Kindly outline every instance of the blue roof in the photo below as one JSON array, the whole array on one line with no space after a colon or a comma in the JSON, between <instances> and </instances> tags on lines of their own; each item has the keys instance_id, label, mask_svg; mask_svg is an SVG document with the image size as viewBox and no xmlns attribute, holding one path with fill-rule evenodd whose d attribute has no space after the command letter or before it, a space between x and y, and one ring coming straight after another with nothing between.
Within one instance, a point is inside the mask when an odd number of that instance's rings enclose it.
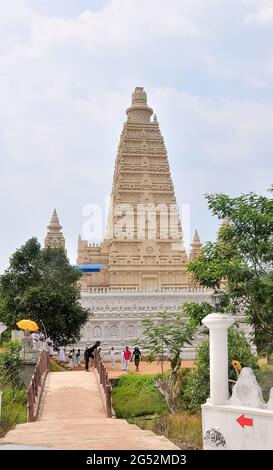
<instances>
[{"instance_id":1,"label":"blue roof","mask_svg":"<svg viewBox=\"0 0 273 470\"><path fill-rule=\"evenodd\" d=\"M80 270L80 271L85 273L88 272L100 272L103 267L103 265L99 264L79 264L75 265L72 265L72 268L75 269Z\"/></svg>"}]
</instances>

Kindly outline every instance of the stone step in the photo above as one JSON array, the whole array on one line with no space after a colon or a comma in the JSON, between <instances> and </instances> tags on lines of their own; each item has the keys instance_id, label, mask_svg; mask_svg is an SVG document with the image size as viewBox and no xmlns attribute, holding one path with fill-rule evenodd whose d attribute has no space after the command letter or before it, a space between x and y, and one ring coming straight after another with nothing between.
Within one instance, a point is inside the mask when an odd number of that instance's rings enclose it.
<instances>
[{"instance_id":1,"label":"stone step","mask_svg":"<svg viewBox=\"0 0 273 470\"><path fill-rule=\"evenodd\" d=\"M53 434L51 435L61 432L65 433L70 432L68 433L82 434L87 431L91 431L91 437L92 435L92 431L97 432L97 435L103 433L105 435L109 432L110 434L116 431L119 432L150 433L154 433L150 430L143 430L138 427L134 425L130 426L131 425L105 426L100 424L93 427L92 425L90 426L84 425L80 427L75 426L69 426L65 427L61 426L48 427L42 426L33 428L29 427L10 430L8 435L18 434L19 435L24 435L29 434L38 435L38 434L51 432ZM6 436L2 439L6 438L7 434Z\"/></svg>"},{"instance_id":2,"label":"stone step","mask_svg":"<svg viewBox=\"0 0 273 470\"><path fill-rule=\"evenodd\" d=\"M134 433L138 432L143 433L149 433L153 432L149 430L141 430L136 426L132 426L128 427L124 425L110 426L98 425L93 427L92 424L88 425L87 424L76 428L73 425L65 427L60 426L58 427L44 426L34 427L27 427L19 429L15 429L11 431L9 435L14 435L23 436L27 434L31 434L36 435L40 433L46 434L51 432L53 436L61 432L65 434L73 432L76 429L78 434L87 433L92 433L93 430L98 433L99 432L105 435L109 433L113 433L115 430L120 433Z\"/></svg>"},{"instance_id":3,"label":"stone step","mask_svg":"<svg viewBox=\"0 0 273 470\"><path fill-rule=\"evenodd\" d=\"M163 436L157 436L152 431L146 430L141 430L138 426L129 424L126 420L109 419L105 419L92 422L85 420L79 420L75 423L67 422L52 423L36 422L32 423L20 424L3 439L1 443L12 443L55 448L64 449L130 449L163 449L178 449L176 446ZM90 426L94 427L95 431L94 435L86 437L86 430L90 430Z\"/></svg>"},{"instance_id":4,"label":"stone step","mask_svg":"<svg viewBox=\"0 0 273 470\"><path fill-rule=\"evenodd\" d=\"M68 449L103 450L107 449L118 450L149 450L156 449L160 450L173 449L177 449L179 448L164 437L160 436L139 434L140 435L133 434L122 437L117 433L112 433L115 435L109 436L93 437L77 436L68 434L64 436L58 435L52 439L52 436L30 436L27 435L15 438L3 439L1 443L12 443L60 449Z\"/></svg>"},{"instance_id":5,"label":"stone step","mask_svg":"<svg viewBox=\"0 0 273 470\"><path fill-rule=\"evenodd\" d=\"M135 424L130 424L124 419L119 419L97 418L91 419L76 419L72 420L70 419L66 420L50 421L36 421L32 423L28 423L18 424L15 429L24 429L28 428L37 429L41 428L42 429L46 428L53 429L60 429L60 427L68 429L73 428L75 429L75 426L87 427L108 426L114 427L127 426L133 427L135 429L141 429Z\"/></svg>"},{"instance_id":6,"label":"stone step","mask_svg":"<svg viewBox=\"0 0 273 470\"><path fill-rule=\"evenodd\" d=\"M55 441L60 439L60 434L63 435L61 439L65 439L68 436L75 436L75 431L52 431L49 430L41 432L30 432L28 429L26 432L22 432L16 431L11 432L7 438L3 438L7 441L13 440L12 441L26 440L27 439L33 441L45 439L46 440L49 438ZM149 437L158 437L151 431L146 430L144 431L140 431L124 429L123 430L117 429L112 430L108 429L101 435L101 439L107 439L110 437L114 437L118 435L121 438L130 436L130 435L136 438ZM98 435L92 436L86 436L86 432L79 432L77 429L77 438L83 438L92 440L95 439L99 439Z\"/></svg>"}]
</instances>

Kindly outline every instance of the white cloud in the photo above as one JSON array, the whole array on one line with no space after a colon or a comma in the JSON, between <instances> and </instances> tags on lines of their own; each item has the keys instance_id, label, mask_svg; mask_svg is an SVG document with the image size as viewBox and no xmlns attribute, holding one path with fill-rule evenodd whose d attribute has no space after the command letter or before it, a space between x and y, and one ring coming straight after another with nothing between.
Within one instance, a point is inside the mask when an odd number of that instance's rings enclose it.
<instances>
[{"instance_id":1,"label":"white cloud","mask_svg":"<svg viewBox=\"0 0 273 470\"><path fill-rule=\"evenodd\" d=\"M0 263L6 264L10 253L30 236L37 234L42 241L53 207L57 206L72 260L75 256L76 240L82 224L81 209L85 203L104 202L104 196L110 192L117 144L133 88L138 85L147 88L150 103L158 114L169 152L178 199L193 204L192 211L203 238L211 237L210 218L204 208L203 193L222 189L233 192L251 189L259 191L268 186L271 168L273 113L268 84L259 70L265 71L273 58L260 53L266 49L261 39L261 48L250 47L249 42L260 38L251 31L251 38L243 18L254 12L258 2L234 0L114 0L97 12L87 8L88 0L84 0L84 9L72 15L54 14L54 2L50 2L50 11L37 7L41 2L26 0L11 0L3 3L0 19L0 213L3 222L8 219L8 230L1 230ZM263 99L251 94L254 88L256 93L264 93Z\"/></svg>"},{"instance_id":2,"label":"white cloud","mask_svg":"<svg viewBox=\"0 0 273 470\"><path fill-rule=\"evenodd\" d=\"M262 25L267 25L273 22L273 1L271 0L259 0L254 2L257 4L256 7L255 11L246 15L245 20L248 23L256 23Z\"/></svg>"},{"instance_id":3,"label":"white cloud","mask_svg":"<svg viewBox=\"0 0 273 470\"><path fill-rule=\"evenodd\" d=\"M156 105L159 116L163 116L161 123L165 135L174 173L178 170L183 176L183 169L191 170L192 174L192 180L188 178L189 185L187 193L194 201L197 193L200 199L201 194L208 191L220 190L221 185L226 190L241 192L243 187L262 191L271 185L273 144L272 138L273 124L273 103L262 103L227 99L215 100L193 96L170 89L157 90L152 93L152 100ZM192 186L192 182L199 171L206 172L206 178L196 186ZM181 198L183 193L183 186L177 179L176 184ZM255 176L255 171L259 176L259 181ZM212 176L217 172L217 180ZM241 182L238 187L236 180Z\"/></svg>"},{"instance_id":4,"label":"white cloud","mask_svg":"<svg viewBox=\"0 0 273 470\"><path fill-rule=\"evenodd\" d=\"M124 47L134 41L140 42L150 35L157 37L174 37L193 36L199 34L199 28L191 16L192 10L188 1L180 2L176 0L171 0L167 3L160 0L120 0L112 0L103 10L99 11L86 10L77 16L68 18L60 17L37 16L37 21L33 22L32 33L32 42L39 46L52 43L59 44L71 40L84 43L86 47L94 47L105 44L109 44Z\"/></svg>"}]
</instances>

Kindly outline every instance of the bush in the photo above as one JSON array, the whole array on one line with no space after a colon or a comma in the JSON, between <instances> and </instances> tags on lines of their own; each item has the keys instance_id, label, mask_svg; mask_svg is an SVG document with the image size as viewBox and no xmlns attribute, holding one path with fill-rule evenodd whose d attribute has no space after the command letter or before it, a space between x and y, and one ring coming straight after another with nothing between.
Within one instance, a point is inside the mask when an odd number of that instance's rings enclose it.
<instances>
[{"instance_id":1,"label":"bush","mask_svg":"<svg viewBox=\"0 0 273 470\"><path fill-rule=\"evenodd\" d=\"M183 400L186 407L192 410L199 410L202 403L205 403L207 398L209 397L209 340L205 339L197 349L196 363L196 368L186 375L182 395ZM231 363L232 360L240 361L241 367L250 367L254 369L258 369L257 362L257 358L253 355L243 332L235 327L231 327L228 331L228 348L229 370L229 379L236 380L237 376L235 371Z\"/></svg>"},{"instance_id":2,"label":"bush","mask_svg":"<svg viewBox=\"0 0 273 470\"><path fill-rule=\"evenodd\" d=\"M265 401L267 402L269 399L270 391L273 385L273 373L272 366L270 366L262 365L259 369L256 375L257 380L262 390L262 394Z\"/></svg>"},{"instance_id":3,"label":"bush","mask_svg":"<svg viewBox=\"0 0 273 470\"><path fill-rule=\"evenodd\" d=\"M26 389L22 389L18 388L15 391L10 388L6 388L3 390L2 405L2 413L0 425L0 434L6 432L17 424L26 422L27 418L27 394Z\"/></svg>"},{"instance_id":4,"label":"bush","mask_svg":"<svg viewBox=\"0 0 273 470\"><path fill-rule=\"evenodd\" d=\"M0 346L1 346L5 345L3 344L10 341L11 339L11 329L6 329L1 335L0 342Z\"/></svg>"},{"instance_id":5,"label":"bush","mask_svg":"<svg viewBox=\"0 0 273 470\"><path fill-rule=\"evenodd\" d=\"M22 382L21 373L23 368L23 364L20 355L21 346L19 341L17 340L4 343L4 351L0 353L0 388L3 392L2 403L2 412L0 424L0 436L19 423L25 422L27 417L27 394Z\"/></svg>"},{"instance_id":6,"label":"bush","mask_svg":"<svg viewBox=\"0 0 273 470\"><path fill-rule=\"evenodd\" d=\"M202 449L202 430L201 417L200 413L192 413L188 411L182 411L174 415L165 416L155 419L154 427L153 431L158 434L163 434L181 448L184 449Z\"/></svg>"},{"instance_id":7,"label":"bush","mask_svg":"<svg viewBox=\"0 0 273 470\"><path fill-rule=\"evenodd\" d=\"M157 375L148 375L144 376L126 375L117 380L117 385L113 389L113 405L118 418L125 418L149 415L159 414L167 411L167 406L165 401L156 387L154 382L161 376Z\"/></svg>"},{"instance_id":8,"label":"bush","mask_svg":"<svg viewBox=\"0 0 273 470\"><path fill-rule=\"evenodd\" d=\"M202 434L201 413L194 413L187 411L182 411L174 415L169 415L165 414L158 417L154 416L152 417L140 417L128 419L130 424L135 424L142 429L151 431L158 435L163 435L177 445L180 449L193 450L202 449Z\"/></svg>"},{"instance_id":9,"label":"bush","mask_svg":"<svg viewBox=\"0 0 273 470\"><path fill-rule=\"evenodd\" d=\"M5 349L0 355L0 384L3 389L6 385L10 385L14 392L15 388L22 387L23 384L21 376L21 373L23 369L23 365L22 360L20 356L20 350L21 348L20 341L14 340L3 344Z\"/></svg>"}]
</instances>

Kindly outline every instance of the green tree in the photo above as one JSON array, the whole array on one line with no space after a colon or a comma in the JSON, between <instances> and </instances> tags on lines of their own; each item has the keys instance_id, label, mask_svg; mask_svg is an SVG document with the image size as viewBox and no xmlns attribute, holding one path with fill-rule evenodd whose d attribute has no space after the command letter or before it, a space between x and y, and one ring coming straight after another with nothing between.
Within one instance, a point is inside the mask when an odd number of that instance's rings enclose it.
<instances>
[{"instance_id":1,"label":"green tree","mask_svg":"<svg viewBox=\"0 0 273 470\"><path fill-rule=\"evenodd\" d=\"M195 365L196 367L189 372L185 377L182 395L183 400L187 407L192 410L199 410L202 403L205 403L209 395L209 340L205 339L200 345L197 350ZM236 327L230 327L228 330L228 350L229 372L229 379L232 381L236 381L237 377L234 367L232 365L233 360L239 361L242 367L250 367L257 370L257 358L252 354L251 349L247 341L243 332Z\"/></svg>"},{"instance_id":2,"label":"green tree","mask_svg":"<svg viewBox=\"0 0 273 470\"><path fill-rule=\"evenodd\" d=\"M227 223L223 224L219 231L218 237L215 243L210 242L204 245L201 255L189 264L189 270L197 281L203 286L213 288L224 287L225 295L222 303L223 311L231 313L243 312L254 329L256 343L259 349L273 350L273 312L272 307L273 301L273 197L259 196L252 192L241 196L232 198L224 194L208 195L206 197L210 211L220 219L227 218ZM273 186L269 193L273 191Z\"/></svg>"},{"instance_id":3,"label":"green tree","mask_svg":"<svg viewBox=\"0 0 273 470\"><path fill-rule=\"evenodd\" d=\"M161 362L161 370L163 374L163 361L166 360L170 362L171 368L175 375L180 367L181 360L180 358L182 350L186 343L190 345L195 333L198 323L193 318L188 318L184 311L172 313L163 311L152 317L150 316L143 320L144 327L142 344L148 352L148 358L151 362L156 359Z\"/></svg>"},{"instance_id":4,"label":"green tree","mask_svg":"<svg viewBox=\"0 0 273 470\"><path fill-rule=\"evenodd\" d=\"M148 317L142 321L144 328L143 334L144 338L140 343L148 352L147 358L149 362L156 360L160 362L162 375L164 371L165 350L164 343L165 343L164 339L166 335L165 319L167 320L169 316L167 312L160 312L157 314L156 321L153 317Z\"/></svg>"},{"instance_id":5,"label":"green tree","mask_svg":"<svg viewBox=\"0 0 273 470\"><path fill-rule=\"evenodd\" d=\"M173 313L164 311L158 313L156 316L147 318L142 321L144 327L142 344L148 352L148 361L156 360L160 361L162 374L163 374L163 360L169 361L171 368L171 372L170 376L164 377L157 381L157 386L165 398L171 411L174 413L179 406L183 377L180 372L181 362L181 355L183 347L187 344L191 344L199 327L204 311L211 312L211 306L205 305L200 306L197 304L189 303L183 305L182 311Z\"/></svg>"},{"instance_id":6,"label":"green tree","mask_svg":"<svg viewBox=\"0 0 273 470\"><path fill-rule=\"evenodd\" d=\"M56 345L65 345L76 342L80 337L80 330L87 320L89 312L79 304L80 292L77 283L81 274L73 269L70 265L65 252L62 248L48 248L42 249L36 238L32 238L13 254L10 260L10 265L0 280L0 320L10 328L15 328L18 320L28 318L38 323L40 327L45 326L47 334L51 336Z\"/></svg>"}]
</instances>

